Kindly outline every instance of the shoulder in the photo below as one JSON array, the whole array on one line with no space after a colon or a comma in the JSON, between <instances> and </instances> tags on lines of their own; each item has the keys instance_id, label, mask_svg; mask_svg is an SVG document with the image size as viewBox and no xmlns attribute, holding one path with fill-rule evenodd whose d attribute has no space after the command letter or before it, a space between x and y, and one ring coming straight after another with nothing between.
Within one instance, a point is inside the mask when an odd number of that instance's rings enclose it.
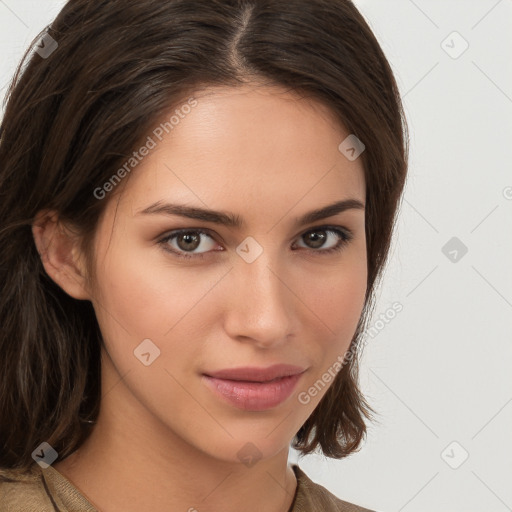
<instances>
[{"instance_id":1,"label":"shoulder","mask_svg":"<svg viewBox=\"0 0 512 512\"><path fill-rule=\"evenodd\" d=\"M54 512L55 510L49 497L45 490L44 480L41 475L41 471L38 465L34 464L28 471L23 472L13 469L0 469L0 512L16 512L27 511Z\"/></svg>"},{"instance_id":2,"label":"shoulder","mask_svg":"<svg viewBox=\"0 0 512 512\"><path fill-rule=\"evenodd\" d=\"M35 461L28 471L23 472L13 469L0 469L0 512L78 512L97 512L93 505L83 496L77 488L51 465L43 470Z\"/></svg>"},{"instance_id":3,"label":"shoulder","mask_svg":"<svg viewBox=\"0 0 512 512\"><path fill-rule=\"evenodd\" d=\"M297 486L296 495L290 512L375 512L368 509L349 503L338 498L324 487L312 481L300 468L296 463L292 467L297 479Z\"/></svg>"}]
</instances>

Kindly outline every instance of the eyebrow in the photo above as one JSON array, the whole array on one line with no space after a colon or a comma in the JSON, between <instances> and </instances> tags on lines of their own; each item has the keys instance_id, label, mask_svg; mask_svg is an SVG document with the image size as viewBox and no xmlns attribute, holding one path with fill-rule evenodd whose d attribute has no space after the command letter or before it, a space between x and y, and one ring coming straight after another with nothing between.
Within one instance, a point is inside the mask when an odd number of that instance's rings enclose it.
<instances>
[{"instance_id":1,"label":"eyebrow","mask_svg":"<svg viewBox=\"0 0 512 512\"><path fill-rule=\"evenodd\" d=\"M165 203L159 201L138 212L137 215L158 214L172 216L179 216L221 225L233 228L240 229L245 226L245 221L239 215L228 212L219 211L177 204ZM351 209L364 210L366 206L357 199L349 198L314 210L294 219L295 225L305 225L322 219L327 218Z\"/></svg>"}]
</instances>

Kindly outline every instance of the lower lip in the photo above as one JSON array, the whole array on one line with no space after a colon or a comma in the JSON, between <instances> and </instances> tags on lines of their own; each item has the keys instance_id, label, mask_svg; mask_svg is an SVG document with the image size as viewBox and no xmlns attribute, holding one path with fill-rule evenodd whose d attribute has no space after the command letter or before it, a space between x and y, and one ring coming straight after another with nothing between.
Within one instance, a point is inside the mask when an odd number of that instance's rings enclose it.
<instances>
[{"instance_id":1,"label":"lower lip","mask_svg":"<svg viewBox=\"0 0 512 512\"><path fill-rule=\"evenodd\" d=\"M268 382L260 383L244 381L237 381L214 378L203 374L204 383L218 395L226 400L231 404L240 409L251 411L260 411L269 409L277 406L283 402L290 396L297 384L302 374L298 374L285 377Z\"/></svg>"}]
</instances>

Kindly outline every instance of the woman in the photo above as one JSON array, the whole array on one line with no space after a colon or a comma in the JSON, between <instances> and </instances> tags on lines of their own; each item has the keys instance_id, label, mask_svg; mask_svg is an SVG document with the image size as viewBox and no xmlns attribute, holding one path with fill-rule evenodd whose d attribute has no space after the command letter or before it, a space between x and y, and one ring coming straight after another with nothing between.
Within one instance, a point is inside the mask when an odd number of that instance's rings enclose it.
<instances>
[{"instance_id":1,"label":"woman","mask_svg":"<svg viewBox=\"0 0 512 512\"><path fill-rule=\"evenodd\" d=\"M0 138L1 247L0 360L0 510L102 511L171 510L366 511L335 496L287 461L290 443L302 456L319 448L325 456L340 459L359 449L371 411L357 385L357 351L372 311L375 289L386 261L407 168L406 125L397 86L387 60L363 17L349 0L169 0L70 0L35 47L27 67L19 71L10 89Z\"/></svg>"}]
</instances>

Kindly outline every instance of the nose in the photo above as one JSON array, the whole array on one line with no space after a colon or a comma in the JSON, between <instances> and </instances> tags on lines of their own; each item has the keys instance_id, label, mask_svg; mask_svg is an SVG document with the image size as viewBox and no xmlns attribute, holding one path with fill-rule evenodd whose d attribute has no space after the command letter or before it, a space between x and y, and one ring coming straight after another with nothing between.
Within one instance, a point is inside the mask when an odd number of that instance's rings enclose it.
<instances>
[{"instance_id":1,"label":"nose","mask_svg":"<svg viewBox=\"0 0 512 512\"><path fill-rule=\"evenodd\" d=\"M271 262L264 252L257 260L247 264L244 260L235 262L235 266L230 273L229 286L231 290L230 299L226 301L225 322L225 329L230 338L254 344L261 348L274 348L287 342L289 337L297 330L296 318L297 308L300 302L293 292L293 287L286 282L290 279L290 274Z\"/></svg>"}]
</instances>

